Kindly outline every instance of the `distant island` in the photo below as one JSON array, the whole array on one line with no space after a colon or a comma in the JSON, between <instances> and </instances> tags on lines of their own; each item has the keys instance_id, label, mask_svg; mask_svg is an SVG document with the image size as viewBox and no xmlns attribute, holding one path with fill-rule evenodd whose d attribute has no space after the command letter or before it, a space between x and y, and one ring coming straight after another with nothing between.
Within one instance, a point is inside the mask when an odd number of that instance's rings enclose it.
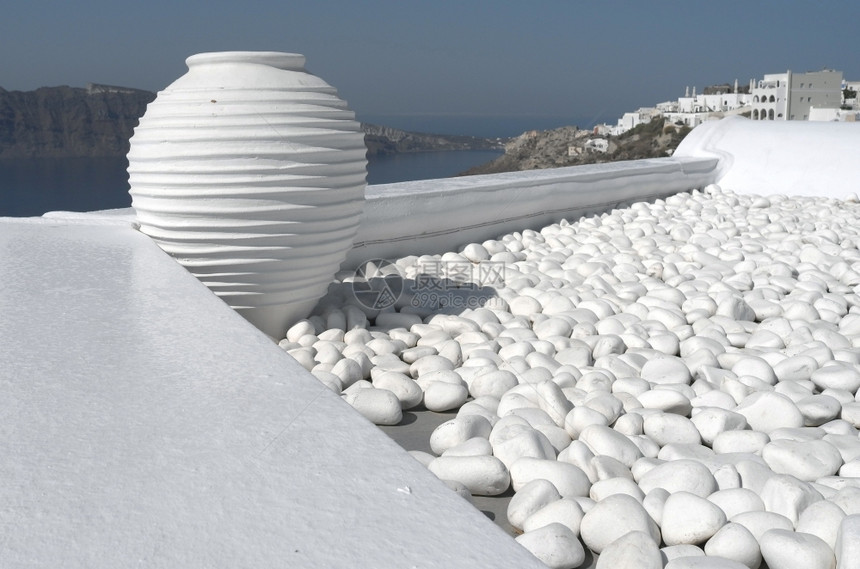
<instances>
[{"instance_id":1,"label":"distant island","mask_svg":"<svg viewBox=\"0 0 860 569\"><path fill-rule=\"evenodd\" d=\"M89 84L85 89L65 86L40 88L33 91L8 91L0 87L0 159L29 158L124 157L129 150L129 140L148 103L155 99L156 93L137 89L95 84ZM362 123L369 156L409 152L502 149L506 140L466 136L417 133L404 131L388 127Z\"/></svg>"},{"instance_id":2,"label":"distant island","mask_svg":"<svg viewBox=\"0 0 860 569\"><path fill-rule=\"evenodd\" d=\"M63 86L42 88L31 91L10 91L0 88L0 159L99 157L125 157L133 130L156 94L146 90L95 84L82 88ZM459 175L484 174L557 167L670 155L690 129L655 119L617 136L612 136L570 126L546 131L529 131L517 137L505 139L409 132L389 127L362 123L369 157L402 153L461 150L505 150L499 158L464 172Z\"/></svg>"}]
</instances>

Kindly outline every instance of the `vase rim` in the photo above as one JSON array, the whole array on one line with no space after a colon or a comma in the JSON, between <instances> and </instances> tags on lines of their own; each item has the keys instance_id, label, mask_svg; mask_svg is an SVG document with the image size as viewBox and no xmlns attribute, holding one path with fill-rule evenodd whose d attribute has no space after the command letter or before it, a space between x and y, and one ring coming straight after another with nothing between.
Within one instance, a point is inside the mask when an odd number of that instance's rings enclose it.
<instances>
[{"instance_id":1,"label":"vase rim","mask_svg":"<svg viewBox=\"0 0 860 569\"><path fill-rule=\"evenodd\" d=\"M223 51L221 52L208 52L195 54L186 59L186 65L190 68L195 65L219 63L249 63L265 65L285 70L303 71L306 58L303 54L271 51Z\"/></svg>"}]
</instances>

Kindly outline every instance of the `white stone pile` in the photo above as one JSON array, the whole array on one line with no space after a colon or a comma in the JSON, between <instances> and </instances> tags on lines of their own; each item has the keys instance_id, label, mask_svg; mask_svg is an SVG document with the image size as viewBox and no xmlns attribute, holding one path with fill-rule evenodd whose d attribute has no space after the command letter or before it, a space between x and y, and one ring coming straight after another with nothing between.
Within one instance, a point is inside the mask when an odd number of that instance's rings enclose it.
<instances>
[{"instance_id":1,"label":"white stone pile","mask_svg":"<svg viewBox=\"0 0 860 569\"><path fill-rule=\"evenodd\" d=\"M598 554L597 568L757 568L764 562L772 569L860 568L860 206L854 200L742 196L713 187L592 217L508 235L441 256L405 257L394 262L409 279L419 279L422 264L432 261L443 268L485 263L504 264L504 282L481 283L494 293L484 307L450 311L415 305L413 293L379 314L369 310L348 293L350 278L321 302L316 315L291 327L280 346L367 418L382 426L399 423L403 411L422 405L431 411L459 410L431 434L431 453L413 452L432 472L462 494L498 495L513 487L507 520L523 534L516 539L550 567L577 568L586 558L583 546Z\"/></svg>"}]
</instances>

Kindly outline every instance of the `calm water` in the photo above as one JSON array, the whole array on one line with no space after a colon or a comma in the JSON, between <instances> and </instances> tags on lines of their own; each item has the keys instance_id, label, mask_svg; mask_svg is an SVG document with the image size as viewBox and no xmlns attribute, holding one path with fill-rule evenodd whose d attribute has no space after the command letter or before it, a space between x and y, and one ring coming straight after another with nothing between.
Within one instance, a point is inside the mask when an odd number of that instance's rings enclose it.
<instances>
[{"instance_id":1,"label":"calm water","mask_svg":"<svg viewBox=\"0 0 860 569\"><path fill-rule=\"evenodd\" d=\"M0 216L37 216L49 211L86 211L129 207L130 203L126 158L77 158L73 159L46 159L0 160ZM442 152L403 154L375 158L368 164L368 184L380 184L411 180L451 177L474 166L487 162L501 155L501 151L450 151Z\"/></svg>"}]
</instances>

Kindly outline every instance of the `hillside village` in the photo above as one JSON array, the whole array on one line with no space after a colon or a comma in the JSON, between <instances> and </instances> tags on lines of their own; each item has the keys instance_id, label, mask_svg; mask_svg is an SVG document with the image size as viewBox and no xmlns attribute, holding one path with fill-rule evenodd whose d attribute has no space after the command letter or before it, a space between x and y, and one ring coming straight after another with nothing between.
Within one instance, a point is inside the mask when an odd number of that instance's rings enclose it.
<instances>
[{"instance_id":1,"label":"hillside village","mask_svg":"<svg viewBox=\"0 0 860 569\"><path fill-rule=\"evenodd\" d=\"M760 80L751 79L748 86L739 87L737 79L732 86L728 84L706 87L703 93L697 95L695 87L686 90L685 96L673 101L659 103L653 107L646 107L624 114L615 125L598 125L595 129L596 134L617 136L641 123L659 118L678 126L694 127L703 122L735 115L743 115L755 120L860 121L860 106L857 102L856 94L860 81L846 81L840 71L826 69L816 72L767 74Z\"/></svg>"},{"instance_id":2,"label":"hillside village","mask_svg":"<svg viewBox=\"0 0 860 569\"><path fill-rule=\"evenodd\" d=\"M468 175L557 167L623 160L669 156L688 132L698 124L731 116L743 116L755 120L796 120L860 122L860 105L856 99L860 81L846 81L840 71L826 69L817 72L767 74L760 80L751 79L747 85L727 84L706 87L702 93L697 93L696 87L687 88L683 97L626 113L614 124L601 124L589 129L565 127L548 131L529 131L509 141L505 147L505 154L492 162L474 168L464 173Z\"/></svg>"}]
</instances>

